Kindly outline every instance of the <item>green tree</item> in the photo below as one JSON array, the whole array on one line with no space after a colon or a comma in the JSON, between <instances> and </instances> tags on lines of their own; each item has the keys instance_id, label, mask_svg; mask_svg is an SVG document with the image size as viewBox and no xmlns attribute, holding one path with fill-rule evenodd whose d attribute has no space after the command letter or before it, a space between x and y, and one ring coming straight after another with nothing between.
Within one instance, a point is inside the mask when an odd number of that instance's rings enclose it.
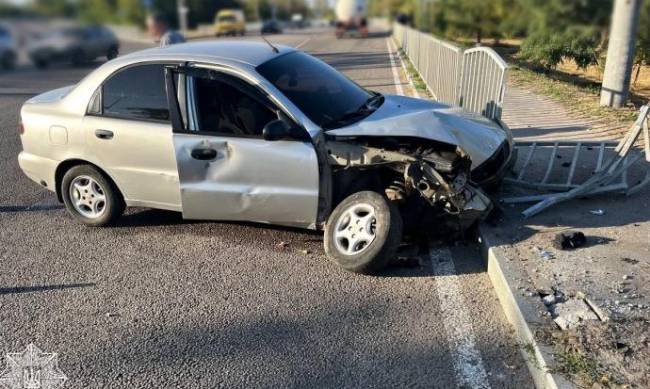
<instances>
[{"instance_id":1,"label":"green tree","mask_svg":"<svg viewBox=\"0 0 650 389\"><path fill-rule=\"evenodd\" d=\"M114 22L118 21L116 13L116 4L114 1L104 0L80 0L78 5L77 16L82 20L89 23L99 23Z\"/></svg>"},{"instance_id":2,"label":"green tree","mask_svg":"<svg viewBox=\"0 0 650 389\"><path fill-rule=\"evenodd\" d=\"M55 17L72 17L76 16L76 8L74 4L68 0L35 0L32 6L34 10L38 13L46 16Z\"/></svg>"},{"instance_id":3,"label":"green tree","mask_svg":"<svg viewBox=\"0 0 650 389\"><path fill-rule=\"evenodd\" d=\"M493 0L492 1L480 0L443 0L441 3L446 20L446 27L448 35L456 37L464 36L466 37L471 36L475 37L476 42L480 44L484 36L500 37L499 23L503 14L502 2Z\"/></svg>"},{"instance_id":4,"label":"green tree","mask_svg":"<svg viewBox=\"0 0 650 389\"><path fill-rule=\"evenodd\" d=\"M587 0L575 1L553 0L520 0L527 6L533 9L528 35L521 46L521 57L545 68L555 68L561 61L569 59L574 60L581 69L598 63L606 41L609 19L613 5L612 0Z\"/></svg>"}]
</instances>

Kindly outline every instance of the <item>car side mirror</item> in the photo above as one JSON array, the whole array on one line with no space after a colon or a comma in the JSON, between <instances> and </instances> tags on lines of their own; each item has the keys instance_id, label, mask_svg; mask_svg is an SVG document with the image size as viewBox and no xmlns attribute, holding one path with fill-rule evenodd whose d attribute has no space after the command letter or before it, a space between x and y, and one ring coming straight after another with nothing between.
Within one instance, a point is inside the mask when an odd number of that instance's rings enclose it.
<instances>
[{"instance_id":1,"label":"car side mirror","mask_svg":"<svg viewBox=\"0 0 650 389\"><path fill-rule=\"evenodd\" d=\"M269 141L275 141L283 139L290 137L290 129L286 123L282 119L278 119L270 122L265 125L263 129L263 139Z\"/></svg>"}]
</instances>

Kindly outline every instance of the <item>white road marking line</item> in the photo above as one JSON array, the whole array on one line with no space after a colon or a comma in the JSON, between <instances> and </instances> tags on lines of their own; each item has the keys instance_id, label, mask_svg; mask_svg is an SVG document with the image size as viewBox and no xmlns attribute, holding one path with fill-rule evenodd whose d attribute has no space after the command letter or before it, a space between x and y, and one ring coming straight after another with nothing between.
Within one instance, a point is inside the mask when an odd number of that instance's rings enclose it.
<instances>
[{"instance_id":1,"label":"white road marking line","mask_svg":"<svg viewBox=\"0 0 650 389\"><path fill-rule=\"evenodd\" d=\"M389 40L391 47L395 47L395 54L399 59L402 68L405 74L409 80L409 82L412 88L413 93L413 97L417 98L421 98L421 97L414 84L411 77L408 74L406 65L402 57L399 53L399 50L391 38L386 38Z\"/></svg>"},{"instance_id":2,"label":"white road marking line","mask_svg":"<svg viewBox=\"0 0 650 389\"><path fill-rule=\"evenodd\" d=\"M458 387L489 389L490 386L482 358L475 345L474 332L469 313L463 297L452 256L448 248L436 248L430 247L429 252L435 279L441 310L446 315L442 320L449 341Z\"/></svg>"},{"instance_id":3,"label":"white road marking line","mask_svg":"<svg viewBox=\"0 0 650 389\"><path fill-rule=\"evenodd\" d=\"M294 47L297 49L301 47L310 41L313 38L310 36L308 37L297 45Z\"/></svg>"},{"instance_id":4,"label":"white road marking line","mask_svg":"<svg viewBox=\"0 0 650 389\"><path fill-rule=\"evenodd\" d=\"M393 75L394 79L394 83L396 88L396 93L399 95L404 95L404 92L402 87L401 82L395 61L392 52L389 38L386 38L387 49L390 60Z\"/></svg>"}]
</instances>

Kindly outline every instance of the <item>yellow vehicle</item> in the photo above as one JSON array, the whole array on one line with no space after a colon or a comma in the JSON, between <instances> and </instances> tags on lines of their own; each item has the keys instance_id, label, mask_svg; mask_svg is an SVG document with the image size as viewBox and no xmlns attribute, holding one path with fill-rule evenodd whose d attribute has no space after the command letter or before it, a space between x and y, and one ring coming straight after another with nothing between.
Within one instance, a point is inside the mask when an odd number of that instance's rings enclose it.
<instances>
[{"instance_id":1,"label":"yellow vehicle","mask_svg":"<svg viewBox=\"0 0 650 389\"><path fill-rule=\"evenodd\" d=\"M223 9L218 11L215 17L215 30L216 36L229 35L245 35L245 20L243 11L236 9Z\"/></svg>"}]
</instances>

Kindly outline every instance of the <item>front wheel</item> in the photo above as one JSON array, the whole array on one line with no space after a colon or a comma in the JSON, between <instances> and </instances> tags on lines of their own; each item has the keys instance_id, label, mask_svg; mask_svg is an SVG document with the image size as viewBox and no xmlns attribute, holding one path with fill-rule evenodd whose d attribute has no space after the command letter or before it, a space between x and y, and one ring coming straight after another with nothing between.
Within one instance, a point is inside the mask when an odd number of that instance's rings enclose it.
<instances>
[{"instance_id":1,"label":"front wheel","mask_svg":"<svg viewBox=\"0 0 650 389\"><path fill-rule=\"evenodd\" d=\"M112 60L116 58L119 54L119 50L117 47L113 46L114 47L109 48L106 54L106 56L107 60Z\"/></svg>"},{"instance_id":2,"label":"front wheel","mask_svg":"<svg viewBox=\"0 0 650 389\"><path fill-rule=\"evenodd\" d=\"M393 258L402 239L402 220L398 209L383 196L378 193L370 191L362 191L349 196L338 205L329 217L325 228L324 243L326 255L347 271L367 274L379 271Z\"/></svg>"},{"instance_id":3,"label":"front wheel","mask_svg":"<svg viewBox=\"0 0 650 389\"><path fill-rule=\"evenodd\" d=\"M112 182L93 166L89 165L79 165L68 170L64 176L61 185L61 193L68 212L76 219L89 226L98 227L110 225L122 214L125 208L124 201L119 191Z\"/></svg>"},{"instance_id":4,"label":"front wheel","mask_svg":"<svg viewBox=\"0 0 650 389\"><path fill-rule=\"evenodd\" d=\"M16 62L16 55L12 52L7 52L3 58L2 59L1 64L3 69L7 70L11 70L15 68Z\"/></svg>"}]
</instances>

